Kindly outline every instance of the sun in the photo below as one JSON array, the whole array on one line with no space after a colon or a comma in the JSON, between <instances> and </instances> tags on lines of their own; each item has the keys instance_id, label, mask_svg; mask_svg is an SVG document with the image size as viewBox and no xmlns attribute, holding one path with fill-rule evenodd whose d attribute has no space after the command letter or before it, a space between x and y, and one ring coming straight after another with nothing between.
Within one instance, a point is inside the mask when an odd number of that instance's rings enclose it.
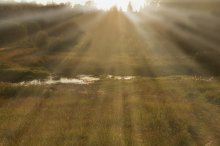
<instances>
[{"instance_id":1,"label":"sun","mask_svg":"<svg viewBox=\"0 0 220 146\"><path fill-rule=\"evenodd\" d=\"M145 5L145 0L94 0L94 1L96 4L97 8L107 10L114 6L118 7L118 8L123 10L126 11L127 9L127 7L130 1L134 10L138 10L143 6Z\"/></svg>"}]
</instances>

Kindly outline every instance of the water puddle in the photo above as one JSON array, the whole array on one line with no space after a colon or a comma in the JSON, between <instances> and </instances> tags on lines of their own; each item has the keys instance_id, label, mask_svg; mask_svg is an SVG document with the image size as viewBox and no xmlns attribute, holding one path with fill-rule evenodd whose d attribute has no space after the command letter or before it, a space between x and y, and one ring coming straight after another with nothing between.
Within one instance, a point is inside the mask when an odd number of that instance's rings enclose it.
<instances>
[{"instance_id":1,"label":"water puddle","mask_svg":"<svg viewBox=\"0 0 220 146\"><path fill-rule=\"evenodd\" d=\"M132 80L136 78L135 76L119 76L109 75L99 78L101 77L97 77L90 75L79 75L74 78L64 78L64 77L57 79L58 78L54 79L53 77L49 77L48 79L42 80L37 80L37 79L30 81L25 81L18 83L17 83L14 85L23 86L41 85L47 85L64 84L70 84L83 85L87 85L92 84L102 79L119 80L124 80L124 81L128 80ZM191 78L191 79L197 81L201 81L210 82L215 80L215 78L213 77L198 77L196 76Z\"/></svg>"},{"instance_id":2,"label":"water puddle","mask_svg":"<svg viewBox=\"0 0 220 146\"><path fill-rule=\"evenodd\" d=\"M118 76L108 75L107 77L108 79L121 80L131 80L135 78L135 76Z\"/></svg>"},{"instance_id":3,"label":"water puddle","mask_svg":"<svg viewBox=\"0 0 220 146\"><path fill-rule=\"evenodd\" d=\"M81 80L88 83L92 83L100 80L100 78L92 76L93 75L78 75L77 77Z\"/></svg>"},{"instance_id":4,"label":"water puddle","mask_svg":"<svg viewBox=\"0 0 220 146\"><path fill-rule=\"evenodd\" d=\"M24 86L39 85L46 85L63 84L68 84L85 85L92 84L100 80L100 79L101 78L90 75L79 75L75 77L77 78L63 78L55 79L52 77L47 78L49 79L44 80L40 80L24 81L17 84L16 85ZM131 80L135 78L134 76L117 76L110 75L103 77L107 79L118 80Z\"/></svg>"},{"instance_id":5,"label":"water puddle","mask_svg":"<svg viewBox=\"0 0 220 146\"><path fill-rule=\"evenodd\" d=\"M35 85L46 85L63 84L71 84L86 85L91 84L101 79L99 78L88 75L80 75L78 76L76 77L78 78L64 78L56 79L56 80L51 77L50 77L46 80L38 80L26 81L18 83L18 85L26 86Z\"/></svg>"}]
</instances>

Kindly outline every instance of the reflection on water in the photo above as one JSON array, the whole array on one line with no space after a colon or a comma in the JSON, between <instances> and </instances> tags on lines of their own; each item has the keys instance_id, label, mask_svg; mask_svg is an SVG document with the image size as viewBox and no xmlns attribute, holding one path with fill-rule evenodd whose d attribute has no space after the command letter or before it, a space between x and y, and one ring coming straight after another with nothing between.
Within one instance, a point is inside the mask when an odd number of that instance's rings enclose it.
<instances>
[{"instance_id":1,"label":"reflection on water","mask_svg":"<svg viewBox=\"0 0 220 146\"><path fill-rule=\"evenodd\" d=\"M17 84L18 85L24 86L37 85L46 85L63 84L69 84L86 85L91 84L96 82L100 80L100 78L92 76L93 75L79 75L77 76L75 77L77 78L67 78L53 79L53 77L49 77L48 79L44 80L40 80L24 81ZM109 75L104 77L108 79L119 80L130 80L136 78L133 76L117 76Z\"/></svg>"},{"instance_id":2,"label":"reflection on water","mask_svg":"<svg viewBox=\"0 0 220 146\"><path fill-rule=\"evenodd\" d=\"M62 84L70 84L87 85L93 83L96 81L100 80L100 78L95 77L88 75L80 75L78 76L76 77L78 78L61 78L56 80L51 77L48 78L50 79L44 80L34 80L25 82L24 80L24 82L20 82L19 85L27 86L34 85L45 85Z\"/></svg>"},{"instance_id":3,"label":"reflection on water","mask_svg":"<svg viewBox=\"0 0 220 146\"><path fill-rule=\"evenodd\" d=\"M94 82L100 80L100 78L95 77L91 75L79 75L77 76L80 80L91 83L92 82Z\"/></svg>"},{"instance_id":4,"label":"reflection on water","mask_svg":"<svg viewBox=\"0 0 220 146\"><path fill-rule=\"evenodd\" d=\"M63 84L70 84L83 85L87 85L92 84L100 80L100 78L99 77L95 77L91 75L79 75L75 77L77 78L63 78L63 77L59 79L55 79L52 77L47 78L49 79L43 80L37 80L37 79L30 81L24 81L17 84L16 85L22 86L39 85L46 85ZM136 78L135 76L120 76L109 75L102 77L102 79L119 80L132 80ZM189 78L194 81L203 81L208 82L215 81L215 78L213 77L207 77L196 76ZM175 77L178 79L186 79L181 77L179 77L181 78Z\"/></svg>"},{"instance_id":5,"label":"reflection on water","mask_svg":"<svg viewBox=\"0 0 220 146\"><path fill-rule=\"evenodd\" d=\"M122 80L130 80L135 78L135 76L118 76L108 75L107 78L109 79Z\"/></svg>"}]
</instances>

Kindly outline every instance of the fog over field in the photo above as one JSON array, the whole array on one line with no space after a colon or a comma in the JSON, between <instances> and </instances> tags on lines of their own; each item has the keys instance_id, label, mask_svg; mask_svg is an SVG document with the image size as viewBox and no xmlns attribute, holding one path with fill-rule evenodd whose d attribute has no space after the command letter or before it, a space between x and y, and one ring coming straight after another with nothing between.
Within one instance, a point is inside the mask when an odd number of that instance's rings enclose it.
<instances>
[{"instance_id":1,"label":"fog over field","mask_svg":"<svg viewBox=\"0 0 220 146\"><path fill-rule=\"evenodd\" d=\"M220 91L220 0L197 0L191 1L169 0L97 0L93 1L45 0L30 1L0 0L0 146L28 146L32 145L47 146L59 146L63 145L70 146L143 146L220 146Z\"/></svg>"}]
</instances>

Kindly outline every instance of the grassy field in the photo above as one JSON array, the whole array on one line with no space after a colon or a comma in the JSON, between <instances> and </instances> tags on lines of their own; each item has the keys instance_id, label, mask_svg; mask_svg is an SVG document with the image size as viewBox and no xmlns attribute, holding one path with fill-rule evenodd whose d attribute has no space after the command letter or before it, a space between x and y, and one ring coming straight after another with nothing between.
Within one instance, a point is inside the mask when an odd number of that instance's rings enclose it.
<instances>
[{"instance_id":1,"label":"grassy field","mask_svg":"<svg viewBox=\"0 0 220 146\"><path fill-rule=\"evenodd\" d=\"M220 111L219 106L220 102L219 91L220 85L216 78L214 81L196 80L191 77L183 76L175 76L171 77L149 78L139 77L129 80L115 80L102 77L100 81L90 85L60 85L48 86L12 87L9 88L10 85L1 84L0 115L0 145L58 145L128 145L167 146L184 146L209 145L218 146L220 143L219 139L220 135L220 128L218 123L220 122ZM14 95L6 93L14 93L17 89L19 94ZM3 89L10 88L7 90Z\"/></svg>"},{"instance_id":2,"label":"grassy field","mask_svg":"<svg viewBox=\"0 0 220 146\"><path fill-rule=\"evenodd\" d=\"M214 3L196 5L196 3L161 3L161 7L157 9L150 8L144 9L138 13L134 12L123 12L113 8L109 11L79 11L62 5L58 6L54 5L47 6L37 5L0 5L0 54L0 146L88 146L220 146L220 84L220 64L219 60L220 54L219 48L220 44L219 29L220 19L219 6ZM47 78L53 77L56 82L59 78L76 79L78 75L91 75L101 79L88 84L63 83L49 84Z\"/></svg>"}]
</instances>

